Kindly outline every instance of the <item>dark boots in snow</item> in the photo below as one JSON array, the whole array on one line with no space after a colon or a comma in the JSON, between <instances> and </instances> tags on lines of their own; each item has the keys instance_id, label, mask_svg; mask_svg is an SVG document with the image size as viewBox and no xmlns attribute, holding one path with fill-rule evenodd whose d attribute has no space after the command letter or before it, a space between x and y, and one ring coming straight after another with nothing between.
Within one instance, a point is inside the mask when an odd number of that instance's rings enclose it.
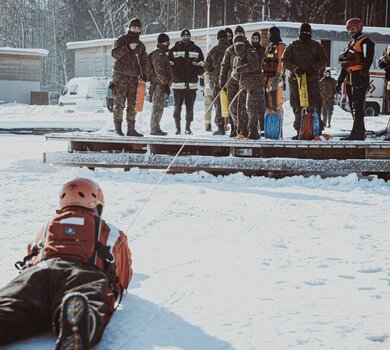
<instances>
[{"instance_id":1,"label":"dark boots in snow","mask_svg":"<svg viewBox=\"0 0 390 350\"><path fill-rule=\"evenodd\" d=\"M213 131L213 135L224 135L226 134L224 125L219 125L218 128L218 130L214 132Z\"/></svg>"},{"instance_id":2,"label":"dark boots in snow","mask_svg":"<svg viewBox=\"0 0 390 350\"><path fill-rule=\"evenodd\" d=\"M231 131L229 137L231 137L232 138L237 136L237 130L234 124L234 123L229 124L231 125Z\"/></svg>"},{"instance_id":3,"label":"dark boots in snow","mask_svg":"<svg viewBox=\"0 0 390 350\"><path fill-rule=\"evenodd\" d=\"M124 134L122 130L122 122L120 122L114 121L115 130L116 134L120 136L124 136Z\"/></svg>"},{"instance_id":4,"label":"dark boots in snow","mask_svg":"<svg viewBox=\"0 0 390 350\"><path fill-rule=\"evenodd\" d=\"M144 135L140 133L138 133L135 129L135 120L128 122L127 136L132 136L141 137Z\"/></svg>"},{"instance_id":5,"label":"dark boots in snow","mask_svg":"<svg viewBox=\"0 0 390 350\"><path fill-rule=\"evenodd\" d=\"M350 135L348 137L342 138L341 139L341 140L350 141L364 141L365 139L365 131L363 130L352 130Z\"/></svg>"},{"instance_id":6,"label":"dark boots in snow","mask_svg":"<svg viewBox=\"0 0 390 350\"><path fill-rule=\"evenodd\" d=\"M190 128L191 124L191 122L187 121L186 124L185 130L185 134L190 135L192 135L192 132Z\"/></svg>"},{"instance_id":7,"label":"dark boots in snow","mask_svg":"<svg viewBox=\"0 0 390 350\"><path fill-rule=\"evenodd\" d=\"M251 127L249 132L247 138L252 140L256 140L260 139L260 136L258 132L257 127Z\"/></svg>"},{"instance_id":8,"label":"dark boots in snow","mask_svg":"<svg viewBox=\"0 0 390 350\"><path fill-rule=\"evenodd\" d=\"M176 135L180 135L181 133L181 127L180 120L175 120L176 131L175 133Z\"/></svg>"}]
</instances>

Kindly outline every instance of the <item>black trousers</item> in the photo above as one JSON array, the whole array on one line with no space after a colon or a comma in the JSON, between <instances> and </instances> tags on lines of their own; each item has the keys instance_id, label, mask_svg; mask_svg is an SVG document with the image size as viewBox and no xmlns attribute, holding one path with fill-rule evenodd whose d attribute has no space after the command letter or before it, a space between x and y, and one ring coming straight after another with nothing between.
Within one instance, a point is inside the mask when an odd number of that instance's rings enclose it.
<instances>
[{"instance_id":1,"label":"black trousers","mask_svg":"<svg viewBox=\"0 0 390 350\"><path fill-rule=\"evenodd\" d=\"M352 85L346 83L346 91L348 98L349 104L353 119L353 123L352 132L365 132L364 115L365 117L365 107L366 93L368 85L368 80L364 77L358 75L358 72L352 72Z\"/></svg>"},{"instance_id":2,"label":"black trousers","mask_svg":"<svg viewBox=\"0 0 390 350\"><path fill-rule=\"evenodd\" d=\"M174 99L175 103L174 110L174 115L173 115L176 122L179 122L181 118L181 112L183 103L185 104L186 108L186 112L185 119L187 123L191 123L193 120L193 109L196 97L196 90L191 90L187 89L189 90L174 90Z\"/></svg>"},{"instance_id":3,"label":"black trousers","mask_svg":"<svg viewBox=\"0 0 390 350\"><path fill-rule=\"evenodd\" d=\"M103 272L88 264L67 261L60 259L49 259L25 270L0 290L0 346L16 340L22 339L45 332L52 328L58 332L61 303L64 296L70 292L81 292L88 298L90 307L96 318L96 328L91 345L99 342L108 319L109 307L107 302L108 280Z\"/></svg>"}]
</instances>

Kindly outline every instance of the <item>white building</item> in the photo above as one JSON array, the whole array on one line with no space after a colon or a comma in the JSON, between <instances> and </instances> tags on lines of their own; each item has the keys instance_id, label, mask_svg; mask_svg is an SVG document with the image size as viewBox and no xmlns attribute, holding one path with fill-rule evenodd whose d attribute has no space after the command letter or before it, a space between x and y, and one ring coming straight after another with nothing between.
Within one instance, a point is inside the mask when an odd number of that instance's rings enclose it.
<instances>
[{"instance_id":1,"label":"white building","mask_svg":"<svg viewBox=\"0 0 390 350\"><path fill-rule=\"evenodd\" d=\"M31 92L37 92L41 91L41 85L43 78L43 74L42 59L48 55L48 51L43 49L24 49L18 48L0 47L0 101L5 102L15 102L30 104L31 102Z\"/></svg>"},{"instance_id":2,"label":"white building","mask_svg":"<svg viewBox=\"0 0 390 350\"><path fill-rule=\"evenodd\" d=\"M111 56L111 51L115 38L109 38L103 39L67 43L67 48L75 51L75 77L92 76L111 76L113 59ZM313 39L318 40L323 46L328 54L329 60L328 65L333 69L339 69L338 56L348 43L350 39L344 25L311 24L313 33ZM250 38L253 33L257 31L261 32L263 44L267 42L267 29L275 25L280 28L283 41L288 44L297 38L299 29L301 23L291 22L255 22L251 23L239 24L245 29L247 38ZM363 33L367 33L375 43L375 57L372 69L377 67L377 62L383 51L390 42L390 28L365 27ZM207 47L207 29L204 28L200 29L190 29L193 41L203 50L204 54L208 52ZM158 34L141 35L141 39L145 44L148 52L152 51L156 44ZM213 27L209 29L210 41L210 48L216 44L217 31L226 27ZM172 46L178 40L180 40L180 31L166 33L170 36ZM235 25L228 26L234 31Z\"/></svg>"}]
</instances>

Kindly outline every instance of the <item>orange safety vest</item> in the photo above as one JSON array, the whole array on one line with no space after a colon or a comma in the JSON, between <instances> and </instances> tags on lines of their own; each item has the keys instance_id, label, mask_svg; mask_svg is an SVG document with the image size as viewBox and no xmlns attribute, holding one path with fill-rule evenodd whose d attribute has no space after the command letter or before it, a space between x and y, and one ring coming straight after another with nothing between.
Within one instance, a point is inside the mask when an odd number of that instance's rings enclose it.
<instances>
[{"instance_id":1,"label":"orange safety vest","mask_svg":"<svg viewBox=\"0 0 390 350\"><path fill-rule=\"evenodd\" d=\"M349 72L358 71L363 69L364 59L362 52L363 52L362 43L367 37L368 36L363 35L355 40L351 41L348 45L346 49L342 54L342 55L348 59L344 62L346 63L341 65Z\"/></svg>"},{"instance_id":2,"label":"orange safety vest","mask_svg":"<svg viewBox=\"0 0 390 350\"><path fill-rule=\"evenodd\" d=\"M262 67L264 74L268 77L273 77L277 71L278 66L279 62L278 57L278 47L281 43L282 42L275 44L274 44L267 46L264 55Z\"/></svg>"}]
</instances>

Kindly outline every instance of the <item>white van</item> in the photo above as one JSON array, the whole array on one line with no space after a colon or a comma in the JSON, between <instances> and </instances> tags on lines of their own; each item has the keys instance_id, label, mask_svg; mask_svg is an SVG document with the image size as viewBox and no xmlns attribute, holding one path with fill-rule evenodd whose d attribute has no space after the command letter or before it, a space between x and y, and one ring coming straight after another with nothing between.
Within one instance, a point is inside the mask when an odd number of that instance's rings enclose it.
<instances>
[{"instance_id":1,"label":"white van","mask_svg":"<svg viewBox=\"0 0 390 350\"><path fill-rule=\"evenodd\" d=\"M381 113L388 113L384 102L385 80L385 72L382 70L370 70L370 78L368 90L366 95L365 112L365 116L377 116ZM342 89L342 97L341 95L340 105L344 110L349 111L349 106L345 86L346 83L345 80Z\"/></svg>"},{"instance_id":2,"label":"white van","mask_svg":"<svg viewBox=\"0 0 390 350\"><path fill-rule=\"evenodd\" d=\"M59 106L65 106L68 110L77 109L83 109L104 110L106 103L106 92L108 84L108 77L80 77L78 78L74 78L69 81L65 87L59 98Z\"/></svg>"}]
</instances>

